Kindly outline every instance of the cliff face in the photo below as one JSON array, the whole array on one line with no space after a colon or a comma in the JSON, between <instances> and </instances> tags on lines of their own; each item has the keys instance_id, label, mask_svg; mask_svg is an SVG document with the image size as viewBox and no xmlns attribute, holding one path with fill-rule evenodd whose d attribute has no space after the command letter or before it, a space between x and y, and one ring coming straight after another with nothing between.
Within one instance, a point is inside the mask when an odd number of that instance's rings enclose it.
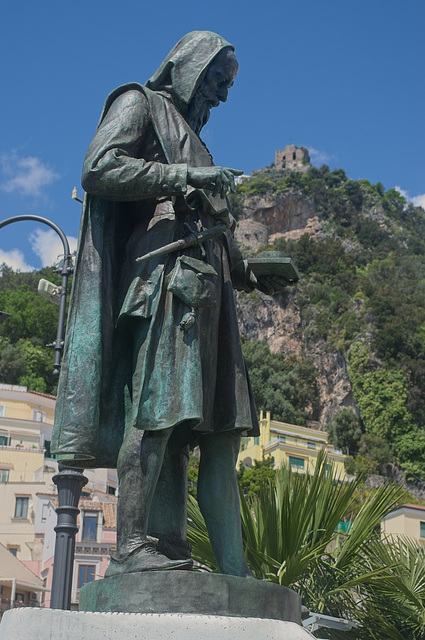
<instances>
[{"instance_id":1,"label":"cliff face","mask_svg":"<svg viewBox=\"0 0 425 640\"><path fill-rule=\"evenodd\" d=\"M320 233L321 225L315 210L313 201L302 194L297 192L289 192L274 198L269 196L261 197L256 196L246 198L244 204L244 218L239 221L235 235L237 242L246 250L256 251L260 247L271 243L279 237L298 239L302 234L307 233L314 235Z\"/></svg>"},{"instance_id":2,"label":"cliff face","mask_svg":"<svg viewBox=\"0 0 425 640\"><path fill-rule=\"evenodd\" d=\"M268 297L257 292L237 295L241 333L249 339L267 343L272 353L260 345L248 343L245 347L261 408L274 403L272 410L284 420L317 421L325 429L343 407L352 409L360 419L360 429L347 427L348 411L339 415L336 424L350 437L349 450L355 455L369 446L363 436L375 438L379 452L386 447L388 456L410 477L425 476L425 287L425 210L407 202L399 192L365 180L353 181L340 169L332 171L325 167L310 167L307 172L283 170L272 166L258 172L238 186L234 201L239 217L236 237L246 257L267 247L286 252L292 257L300 273L300 282L279 295ZM370 468L383 466L378 460L368 460ZM292 378L281 374L293 370Z\"/></svg>"},{"instance_id":3,"label":"cliff face","mask_svg":"<svg viewBox=\"0 0 425 640\"><path fill-rule=\"evenodd\" d=\"M240 332L249 339L266 342L273 353L281 353L284 357L311 358L318 372L318 381L320 396L320 407L315 416L321 428L325 430L328 423L342 407L355 407L344 356L330 347L327 341L319 338L313 341L306 339L306 325L302 320L296 294L293 288L286 291L284 295L267 296L257 291L249 295L241 294L237 295ZM244 202L244 217L238 222L235 237L245 256L251 255L261 248L271 244L278 238L298 239L306 233L313 237L319 238L323 236L323 226L311 199L298 192L289 192L274 198L270 196L246 198Z\"/></svg>"}]
</instances>

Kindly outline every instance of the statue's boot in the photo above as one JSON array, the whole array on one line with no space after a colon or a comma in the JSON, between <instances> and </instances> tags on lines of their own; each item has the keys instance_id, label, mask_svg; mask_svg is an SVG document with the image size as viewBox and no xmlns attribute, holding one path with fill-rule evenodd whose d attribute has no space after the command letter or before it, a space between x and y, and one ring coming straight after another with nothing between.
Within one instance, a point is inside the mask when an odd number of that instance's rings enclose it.
<instances>
[{"instance_id":1,"label":"statue's boot","mask_svg":"<svg viewBox=\"0 0 425 640\"><path fill-rule=\"evenodd\" d=\"M171 560L163 554L158 551L157 546L158 541L148 535L146 540L129 554L122 558L111 556L110 563L105 573L105 578L117 575L146 571L156 571L177 569L180 570L191 570L193 563L190 559Z\"/></svg>"}]
</instances>

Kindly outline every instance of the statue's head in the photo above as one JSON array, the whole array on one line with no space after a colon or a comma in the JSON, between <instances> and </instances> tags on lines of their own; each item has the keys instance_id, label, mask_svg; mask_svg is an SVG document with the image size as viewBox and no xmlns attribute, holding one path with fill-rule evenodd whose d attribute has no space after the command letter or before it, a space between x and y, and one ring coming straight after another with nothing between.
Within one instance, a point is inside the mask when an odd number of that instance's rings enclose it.
<instances>
[{"instance_id":1,"label":"statue's head","mask_svg":"<svg viewBox=\"0 0 425 640\"><path fill-rule=\"evenodd\" d=\"M171 51L157 71L145 85L150 88L157 91L164 90L171 94L177 106L182 113L187 114L193 128L199 132L208 119L210 109L227 100L228 89L233 83L238 70L238 65L234 51L234 47L226 40L217 34L207 31L193 31L182 38Z\"/></svg>"}]
</instances>

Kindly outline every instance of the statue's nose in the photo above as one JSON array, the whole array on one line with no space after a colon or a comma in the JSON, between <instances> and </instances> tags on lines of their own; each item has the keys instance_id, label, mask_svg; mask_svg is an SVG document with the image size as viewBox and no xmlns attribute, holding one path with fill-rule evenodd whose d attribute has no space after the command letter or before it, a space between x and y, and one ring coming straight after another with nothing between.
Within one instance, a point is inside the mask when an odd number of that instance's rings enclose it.
<instances>
[{"instance_id":1,"label":"statue's nose","mask_svg":"<svg viewBox=\"0 0 425 640\"><path fill-rule=\"evenodd\" d=\"M226 102L228 97L228 88L226 87L220 87L217 93L218 97L221 102Z\"/></svg>"}]
</instances>

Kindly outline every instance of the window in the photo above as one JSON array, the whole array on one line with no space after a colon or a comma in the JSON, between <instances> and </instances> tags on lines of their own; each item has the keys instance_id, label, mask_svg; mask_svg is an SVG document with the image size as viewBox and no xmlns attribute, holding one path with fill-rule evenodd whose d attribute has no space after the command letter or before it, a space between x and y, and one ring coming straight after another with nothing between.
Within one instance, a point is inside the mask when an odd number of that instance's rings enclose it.
<instances>
[{"instance_id":1,"label":"window","mask_svg":"<svg viewBox=\"0 0 425 640\"><path fill-rule=\"evenodd\" d=\"M18 548L16 547L14 547L8 546L8 551L9 549L10 553L16 557L17 555Z\"/></svg>"},{"instance_id":2,"label":"window","mask_svg":"<svg viewBox=\"0 0 425 640\"><path fill-rule=\"evenodd\" d=\"M46 414L44 411L38 410L33 410L33 420L37 422L45 422Z\"/></svg>"},{"instance_id":3,"label":"window","mask_svg":"<svg viewBox=\"0 0 425 640\"><path fill-rule=\"evenodd\" d=\"M259 437L255 437L254 440L254 445L259 445Z\"/></svg>"},{"instance_id":4,"label":"window","mask_svg":"<svg viewBox=\"0 0 425 640\"><path fill-rule=\"evenodd\" d=\"M304 466L305 462L303 458L299 458L294 456L289 456L289 461L291 466L297 469L304 469Z\"/></svg>"},{"instance_id":5,"label":"window","mask_svg":"<svg viewBox=\"0 0 425 640\"><path fill-rule=\"evenodd\" d=\"M48 519L47 518L49 511L49 505L50 504L46 503L42 505L42 513L41 518L42 522L44 522Z\"/></svg>"},{"instance_id":6,"label":"window","mask_svg":"<svg viewBox=\"0 0 425 640\"><path fill-rule=\"evenodd\" d=\"M0 446L8 446L10 443L10 439L6 436L0 435Z\"/></svg>"},{"instance_id":7,"label":"window","mask_svg":"<svg viewBox=\"0 0 425 640\"><path fill-rule=\"evenodd\" d=\"M28 508L29 498L27 497L16 497L14 518L19 519L26 519L28 514Z\"/></svg>"},{"instance_id":8,"label":"window","mask_svg":"<svg viewBox=\"0 0 425 640\"><path fill-rule=\"evenodd\" d=\"M0 404L0 417L5 417L6 413L6 405L2 404Z\"/></svg>"},{"instance_id":9,"label":"window","mask_svg":"<svg viewBox=\"0 0 425 640\"><path fill-rule=\"evenodd\" d=\"M421 538L425 538L425 522L421 521L420 524L420 536Z\"/></svg>"},{"instance_id":10,"label":"window","mask_svg":"<svg viewBox=\"0 0 425 640\"><path fill-rule=\"evenodd\" d=\"M84 512L83 529L83 540L96 540L97 520L97 514Z\"/></svg>"},{"instance_id":11,"label":"window","mask_svg":"<svg viewBox=\"0 0 425 640\"><path fill-rule=\"evenodd\" d=\"M281 435L277 435L279 436L277 438L278 442L286 443L286 437Z\"/></svg>"},{"instance_id":12,"label":"window","mask_svg":"<svg viewBox=\"0 0 425 640\"><path fill-rule=\"evenodd\" d=\"M311 449L315 450L316 448L316 443L314 442L309 441L307 442L307 446L310 450Z\"/></svg>"},{"instance_id":13,"label":"window","mask_svg":"<svg viewBox=\"0 0 425 640\"><path fill-rule=\"evenodd\" d=\"M79 565L78 570L78 590L85 584L94 580L95 570L95 565Z\"/></svg>"},{"instance_id":14,"label":"window","mask_svg":"<svg viewBox=\"0 0 425 640\"><path fill-rule=\"evenodd\" d=\"M9 469L0 469L0 483L7 483L9 479Z\"/></svg>"},{"instance_id":15,"label":"window","mask_svg":"<svg viewBox=\"0 0 425 640\"><path fill-rule=\"evenodd\" d=\"M293 160L296 160L296 152L294 151L292 155Z\"/></svg>"}]
</instances>

